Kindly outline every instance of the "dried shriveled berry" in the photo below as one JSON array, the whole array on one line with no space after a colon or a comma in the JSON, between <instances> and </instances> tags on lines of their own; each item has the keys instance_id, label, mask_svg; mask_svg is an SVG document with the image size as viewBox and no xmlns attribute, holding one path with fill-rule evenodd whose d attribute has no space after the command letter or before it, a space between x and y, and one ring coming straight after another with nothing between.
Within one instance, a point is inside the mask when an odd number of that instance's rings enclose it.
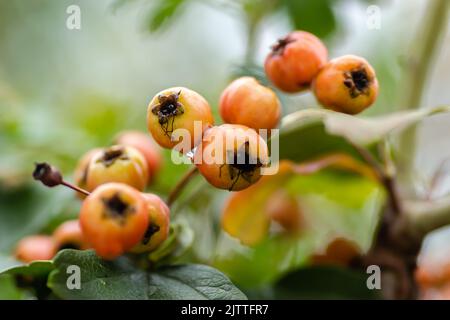
<instances>
[{"instance_id":1,"label":"dried shriveled berry","mask_svg":"<svg viewBox=\"0 0 450 320\"><path fill-rule=\"evenodd\" d=\"M47 163L43 162L45 163L36 163L35 165L35 169L33 173L33 178L40 181L45 185L49 187L53 187L59 185L63 182L62 176L59 170L52 166Z\"/></svg>"}]
</instances>

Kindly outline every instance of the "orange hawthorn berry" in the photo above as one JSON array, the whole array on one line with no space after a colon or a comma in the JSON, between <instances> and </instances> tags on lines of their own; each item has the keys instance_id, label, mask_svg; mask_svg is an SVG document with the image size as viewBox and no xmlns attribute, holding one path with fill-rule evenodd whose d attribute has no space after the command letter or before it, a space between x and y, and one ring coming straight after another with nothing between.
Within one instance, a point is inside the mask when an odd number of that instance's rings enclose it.
<instances>
[{"instance_id":1,"label":"orange hawthorn berry","mask_svg":"<svg viewBox=\"0 0 450 320\"><path fill-rule=\"evenodd\" d=\"M265 70L268 77L276 87L283 91L290 93L299 92L308 88L314 78L326 63L328 58L328 52L321 40L312 34L304 31L295 31L290 33L272 46L272 50L267 57L265 61Z\"/></svg>"},{"instance_id":2,"label":"orange hawthorn berry","mask_svg":"<svg viewBox=\"0 0 450 320\"><path fill-rule=\"evenodd\" d=\"M53 238L57 246L58 250L71 248L72 249L82 249L80 250L88 249L90 246L84 236L81 230L80 224L78 220L70 220L66 221L57 227L53 233Z\"/></svg>"},{"instance_id":3,"label":"orange hawthorn berry","mask_svg":"<svg viewBox=\"0 0 450 320\"><path fill-rule=\"evenodd\" d=\"M148 207L142 194L137 190L123 183L109 183L98 186L83 202L80 214L80 223L83 234L88 242L95 250L99 256L105 259L113 259L119 256L140 242L146 231L148 223Z\"/></svg>"},{"instance_id":4,"label":"orange hawthorn berry","mask_svg":"<svg viewBox=\"0 0 450 320\"><path fill-rule=\"evenodd\" d=\"M189 150L184 150L185 153L191 150L201 141L201 134L195 134L195 123L198 122L202 133L214 124L214 120L209 103L201 95L194 91L183 87L174 87L162 91L154 96L148 106L147 113L147 127L154 139L160 146L170 149L179 144L182 141L177 141L173 135L174 131L178 129L185 129L190 135L190 141L186 142L188 146Z\"/></svg>"},{"instance_id":5,"label":"orange hawthorn berry","mask_svg":"<svg viewBox=\"0 0 450 320\"><path fill-rule=\"evenodd\" d=\"M143 195L147 203L149 219L147 229L142 240L137 245L132 248L131 252L136 253L150 252L159 247L167 238L169 234L170 218L170 209L161 198L153 194L147 193Z\"/></svg>"},{"instance_id":6,"label":"orange hawthorn berry","mask_svg":"<svg viewBox=\"0 0 450 320\"><path fill-rule=\"evenodd\" d=\"M201 144L196 150L194 157L194 161L199 171L209 183L218 188L233 191L237 191L242 190L257 182L261 176L261 171L269 162L267 143L252 129L242 125L228 124L224 124L212 128L206 131Z\"/></svg>"},{"instance_id":7,"label":"orange hawthorn berry","mask_svg":"<svg viewBox=\"0 0 450 320\"><path fill-rule=\"evenodd\" d=\"M51 260L57 252L57 247L55 242L52 237L44 235L35 235L26 237L19 241L15 249L15 257L19 260L23 262L28 263L37 260Z\"/></svg>"},{"instance_id":8,"label":"orange hawthorn berry","mask_svg":"<svg viewBox=\"0 0 450 320\"><path fill-rule=\"evenodd\" d=\"M149 182L151 182L154 178L161 168L162 164L162 156L160 148L154 141L151 137L144 133L139 131L125 131L120 133L115 140L116 144L130 146L135 148L140 151L146 160L149 173Z\"/></svg>"},{"instance_id":9,"label":"orange hawthorn berry","mask_svg":"<svg viewBox=\"0 0 450 320\"><path fill-rule=\"evenodd\" d=\"M104 149L94 154L90 160L87 172L86 184L86 188L88 191L92 191L100 185L110 182L117 182L124 183L142 191L148 183L148 172L147 163L143 155L136 149L130 146L115 145Z\"/></svg>"},{"instance_id":10,"label":"orange hawthorn berry","mask_svg":"<svg viewBox=\"0 0 450 320\"><path fill-rule=\"evenodd\" d=\"M352 115L360 113L374 103L378 94L378 81L376 77L375 71L369 63L363 58L351 55L347 55L331 60L319 73L313 83L313 90L318 101L326 108L336 111Z\"/></svg>"},{"instance_id":11,"label":"orange hawthorn berry","mask_svg":"<svg viewBox=\"0 0 450 320\"><path fill-rule=\"evenodd\" d=\"M269 88L262 85L254 77L242 77L233 81L222 93L220 100L219 108L220 114L225 123L238 124L247 126L256 130L261 129L273 129L278 125L281 115L281 104L274 91Z\"/></svg>"}]
</instances>

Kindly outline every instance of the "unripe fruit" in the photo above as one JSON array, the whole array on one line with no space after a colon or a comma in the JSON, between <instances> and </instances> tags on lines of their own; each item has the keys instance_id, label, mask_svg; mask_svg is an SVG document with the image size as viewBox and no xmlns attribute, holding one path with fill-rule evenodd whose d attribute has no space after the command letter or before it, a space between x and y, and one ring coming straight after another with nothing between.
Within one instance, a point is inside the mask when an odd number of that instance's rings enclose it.
<instances>
[{"instance_id":1,"label":"unripe fruit","mask_svg":"<svg viewBox=\"0 0 450 320\"><path fill-rule=\"evenodd\" d=\"M110 182L117 182L124 183L137 189L142 191L147 184L148 178L148 170L146 161L144 157L139 151L132 147L115 145L102 150L93 155L89 164L86 182L86 187L88 191L91 191L100 185Z\"/></svg>"},{"instance_id":2,"label":"unripe fruit","mask_svg":"<svg viewBox=\"0 0 450 320\"><path fill-rule=\"evenodd\" d=\"M134 147L135 149L139 150L146 160L149 173L149 183L153 180L155 176L160 169L162 164L162 157L160 148L153 140L150 136L141 132L137 131L126 131L119 134L115 140L116 144Z\"/></svg>"},{"instance_id":3,"label":"unripe fruit","mask_svg":"<svg viewBox=\"0 0 450 320\"><path fill-rule=\"evenodd\" d=\"M90 246L84 236L81 230L80 224L78 220L70 220L63 223L54 230L53 234L53 238L57 246L58 250L65 249L88 249Z\"/></svg>"},{"instance_id":4,"label":"unripe fruit","mask_svg":"<svg viewBox=\"0 0 450 320\"><path fill-rule=\"evenodd\" d=\"M147 229L141 242L132 248L131 252L136 253L140 253L153 251L167 239L169 233L170 219L170 209L159 197L153 194L148 193L143 195L145 198L147 204L149 219Z\"/></svg>"},{"instance_id":5,"label":"unripe fruit","mask_svg":"<svg viewBox=\"0 0 450 320\"><path fill-rule=\"evenodd\" d=\"M43 235L35 235L26 237L20 240L15 250L15 257L20 261L28 263L37 260L49 260L53 258L57 251L57 247L52 237Z\"/></svg>"},{"instance_id":6,"label":"unripe fruit","mask_svg":"<svg viewBox=\"0 0 450 320\"><path fill-rule=\"evenodd\" d=\"M201 145L199 145L194 155L194 161L199 171L209 183L218 188L233 191L238 191L246 188L258 181L261 176L261 169L268 164L269 160L268 155L268 148L266 143L253 129L240 125L225 124L220 126L214 127L206 131Z\"/></svg>"},{"instance_id":7,"label":"unripe fruit","mask_svg":"<svg viewBox=\"0 0 450 320\"><path fill-rule=\"evenodd\" d=\"M375 102L378 94L378 83L375 72L371 65L363 58L351 55L347 55L342 57L331 60L318 74L313 83L313 89L317 99L325 107L332 110L349 114L358 114Z\"/></svg>"},{"instance_id":8,"label":"unripe fruit","mask_svg":"<svg viewBox=\"0 0 450 320\"><path fill-rule=\"evenodd\" d=\"M317 254L312 257L312 261L314 265L338 265L345 266L349 265L351 261L361 253L361 251L357 245L353 241L343 238L336 238L330 243L323 254Z\"/></svg>"},{"instance_id":9,"label":"unripe fruit","mask_svg":"<svg viewBox=\"0 0 450 320\"><path fill-rule=\"evenodd\" d=\"M290 33L285 37L279 40L276 44L272 46L272 50L265 60L265 70L268 77L276 87L283 91L291 93L299 92L309 87L314 78L326 63L328 58L328 53L326 48L319 38L310 33L302 31L295 31Z\"/></svg>"},{"instance_id":10,"label":"unripe fruit","mask_svg":"<svg viewBox=\"0 0 450 320\"><path fill-rule=\"evenodd\" d=\"M133 247L144 237L148 223L148 208L145 199L139 191L127 185L120 183L109 183L100 186L93 191L84 201L80 213L80 222L81 228L86 239L96 251L99 256L105 259L114 259Z\"/></svg>"},{"instance_id":11,"label":"unripe fruit","mask_svg":"<svg viewBox=\"0 0 450 320\"><path fill-rule=\"evenodd\" d=\"M213 125L214 121L210 107L207 101L199 94L189 89L182 87L174 87L162 91L153 97L147 109L147 126L149 131L157 143L164 148L172 148L182 141L174 141L173 132L178 129L184 129L188 131L190 135L190 141L183 142L189 146L189 150L183 150L186 152L192 150L201 140L201 133ZM194 127L195 122L199 122L201 131L195 136Z\"/></svg>"},{"instance_id":12,"label":"unripe fruit","mask_svg":"<svg viewBox=\"0 0 450 320\"><path fill-rule=\"evenodd\" d=\"M250 77L241 77L230 84L223 92L220 99L219 112L225 123L245 125L256 130L261 129L272 129L276 127L280 119L281 113L281 105L274 91L269 88L262 85L254 78Z\"/></svg>"},{"instance_id":13,"label":"unripe fruit","mask_svg":"<svg viewBox=\"0 0 450 320\"><path fill-rule=\"evenodd\" d=\"M88 169L90 161L94 155L100 151L101 151L101 148L96 148L91 150L90 150L83 155L78 162L76 166L73 177L76 186L77 186L83 189L87 189L87 179ZM84 199L86 196L78 192L76 192L76 194L80 199Z\"/></svg>"},{"instance_id":14,"label":"unripe fruit","mask_svg":"<svg viewBox=\"0 0 450 320\"><path fill-rule=\"evenodd\" d=\"M289 233L296 233L300 231L302 224L302 217L299 205L296 198L289 194L283 190L279 190L273 194L268 198L265 210L268 217L279 224L283 229Z\"/></svg>"}]
</instances>

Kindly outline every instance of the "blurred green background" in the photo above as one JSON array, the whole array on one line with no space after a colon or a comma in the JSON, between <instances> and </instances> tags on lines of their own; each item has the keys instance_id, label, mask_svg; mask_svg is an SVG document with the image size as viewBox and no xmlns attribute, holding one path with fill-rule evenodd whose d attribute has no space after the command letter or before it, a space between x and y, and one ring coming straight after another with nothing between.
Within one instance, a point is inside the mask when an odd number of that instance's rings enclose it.
<instances>
[{"instance_id":1,"label":"blurred green background","mask_svg":"<svg viewBox=\"0 0 450 320\"><path fill-rule=\"evenodd\" d=\"M431 57L414 64L429 64L429 74L424 85L423 96L406 106L404 98L412 87L410 58L426 40L422 33L427 31L426 16L436 1L418 0L405 1L399 0L360 1L356 0L120 0L113 1L65 0L0 0L0 252L9 253L17 241L25 235L49 230L60 221L77 215L79 204L70 191L60 189L48 190L32 181L31 176L34 161L47 161L61 168L69 180L79 156L91 148L110 144L117 133L124 129L145 129L146 106L154 94L169 86L186 86L204 95L213 108L218 122L217 104L221 92L230 80L243 73L261 76L264 59L274 41L294 29L303 29L316 34L326 42L332 58L349 53L365 56L376 68L380 84L380 96L376 104L364 114L370 116L385 114L402 109L442 105L450 100L450 33L441 33L437 46L429 51ZM450 115L425 120L418 130L414 168L414 193L420 195L438 166L450 156ZM165 151L166 163L156 182L149 190L165 196L187 167L170 164L170 153ZM284 114L308 107L316 107L317 103L311 94L285 95L280 93ZM74 4L81 8L81 30L70 30L66 27L67 7ZM367 27L369 5L376 5L380 9L381 27L373 30ZM218 215L227 192L219 192L209 205ZM450 188L449 180L436 191L435 196L446 194ZM187 201L191 211L203 205Z\"/></svg>"}]
</instances>

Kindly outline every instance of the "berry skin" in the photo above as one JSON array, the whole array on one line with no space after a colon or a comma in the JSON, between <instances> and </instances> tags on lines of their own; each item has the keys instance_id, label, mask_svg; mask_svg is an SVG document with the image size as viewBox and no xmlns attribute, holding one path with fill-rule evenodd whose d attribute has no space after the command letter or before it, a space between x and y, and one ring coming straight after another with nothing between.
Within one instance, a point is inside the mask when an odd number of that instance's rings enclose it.
<instances>
[{"instance_id":1,"label":"berry skin","mask_svg":"<svg viewBox=\"0 0 450 320\"><path fill-rule=\"evenodd\" d=\"M90 161L95 154L102 150L101 148L97 148L90 150L83 155L78 162L76 166L73 177L76 186L77 186L83 189L87 189L87 179L88 169ZM80 199L84 199L86 196L78 192L76 192L76 194Z\"/></svg>"},{"instance_id":2,"label":"berry skin","mask_svg":"<svg viewBox=\"0 0 450 320\"><path fill-rule=\"evenodd\" d=\"M94 154L90 160L88 170L86 182L86 187L88 191L91 191L100 185L110 182L117 182L124 183L137 189L143 191L148 181L148 172L147 163L143 155L135 148L127 146L114 145Z\"/></svg>"},{"instance_id":3,"label":"berry skin","mask_svg":"<svg viewBox=\"0 0 450 320\"><path fill-rule=\"evenodd\" d=\"M369 63L363 58L351 55L347 55L342 57L331 60L320 72L313 83L313 89L317 99L324 107L336 111L354 115L359 113L374 103L378 94L378 83L375 72Z\"/></svg>"},{"instance_id":4,"label":"berry skin","mask_svg":"<svg viewBox=\"0 0 450 320\"><path fill-rule=\"evenodd\" d=\"M81 208L80 217L80 223L83 234L87 240L95 250L100 257L110 260L119 256L137 244L144 237L148 223L148 208L145 199L139 191L127 185L120 183L107 183L96 188L84 201Z\"/></svg>"},{"instance_id":5,"label":"berry skin","mask_svg":"<svg viewBox=\"0 0 450 320\"><path fill-rule=\"evenodd\" d=\"M326 63L328 58L328 53L326 48L319 38L310 33L302 31L295 31L290 33L272 46L272 50L267 57L265 61L265 70L268 77L276 87L283 91L290 93L294 93L299 92L308 88L314 78Z\"/></svg>"},{"instance_id":6,"label":"berry skin","mask_svg":"<svg viewBox=\"0 0 450 320\"><path fill-rule=\"evenodd\" d=\"M80 224L78 220L70 220L63 223L59 226L55 230L53 234L53 238L57 246L58 250L65 249L80 249L82 250L90 248L90 246L87 242L81 230Z\"/></svg>"},{"instance_id":7,"label":"berry skin","mask_svg":"<svg viewBox=\"0 0 450 320\"><path fill-rule=\"evenodd\" d=\"M176 129L185 129L190 133L191 141L187 142L190 149L184 152L192 150L201 140L201 136L199 132L197 138L194 133L194 121L200 121L202 132L213 125L214 121L210 106L206 100L199 94L189 89L182 87L174 87L162 91L153 97L147 109L147 126L149 131L155 140L160 146L170 149L177 145L180 142L171 137L173 133Z\"/></svg>"},{"instance_id":8,"label":"berry skin","mask_svg":"<svg viewBox=\"0 0 450 320\"><path fill-rule=\"evenodd\" d=\"M15 257L19 260L23 262L28 263L37 260L51 260L57 252L57 247L55 241L50 236L40 235L35 235L26 237L20 240L15 250Z\"/></svg>"},{"instance_id":9,"label":"berry skin","mask_svg":"<svg viewBox=\"0 0 450 320\"><path fill-rule=\"evenodd\" d=\"M153 194L148 193L143 195L146 201L148 209L149 221L148 225L147 230L143 238L139 244L132 248L131 252L135 253L139 253L148 252L155 250L160 244L166 240L169 234L170 216L170 210L168 206L163 202L161 198Z\"/></svg>"},{"instance_id":10,"label":"berry skin","mask_svg":"<svg viewBox=\"0 0 450 320\"><path fill-rule=\"evenodd\" d=\"M296 198L286 192L287 191L280 190L273 194L268 198L265 210L270 219L278 223L286 232L294 234L300 232L302 225L302 215Z\"/></svg>"},{"instance_id":11,"label":"berry skin","mask_svg":"<svg viewBox=\"0 0 450 320\"><path fill-rule=\"evenodd\" d=\"M126 131L119 134L115 141L116 144L130 146L135 148L140 151L146 160L149 173L149 183L153 180L155 176L159 171L162 165L162 157L160 148L153 140L150 136L141 132L137 131Z\"/></svg>"},{"instance_id":12,"label":"berry skin","mask_svg":"<svg viewBox=\"0 0 450 320\"><path fill-rule=\"evenodd\" d=\"M218 188L233 191L237 191L242 190L257 182L261 176L261 169L268 164L268 148L266 142L252 129L242 125L224 124L210 129L206 131L201 146L198 147L194 155L194 161L199 171L209 183Z\"/></svg>"},{"instance_id":13,"label":"berry skin","mask_svg":"<svg viewBox=\"0 0 450 320\"><path fill-rule=\"evenodd\" d=\"M241 77L230 84L223 92L221 96L219 108L222 119L227 123L244 125L256 130L261 129L272 129L276 127L279 122L281 114L281 105L274 91L269 88L262 85L254 78L250 77Z\"/></svg>"}]
</instances>

